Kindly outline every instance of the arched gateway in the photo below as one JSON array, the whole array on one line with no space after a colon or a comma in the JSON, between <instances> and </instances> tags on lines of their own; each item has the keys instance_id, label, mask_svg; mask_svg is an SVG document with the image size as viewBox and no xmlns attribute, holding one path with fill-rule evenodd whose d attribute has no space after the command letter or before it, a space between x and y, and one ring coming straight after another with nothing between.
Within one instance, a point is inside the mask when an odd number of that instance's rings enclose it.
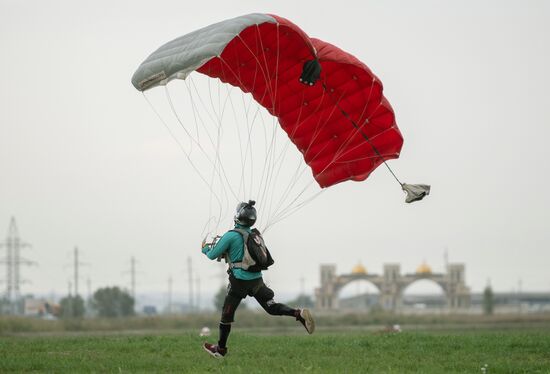
<instances>
[{"instance_id":1,"label":"arched gateway","mask_svg":"<svg viewBox=\"0 0 550 374\"><path fill-rule=\"evenodd\" d=\"M383 274L368 274L363 267L356 267L350 274L336 275L336 264L321 265L320 270L321 286L315 290L316 302L316 308L324 310L331 310L338 309L338 293L348 283L358 280L366 280L376 286L380 292L379 303L382 308L393 311L399 311L402 306L403 290L419 279L428 279L438 284L443 290L446 297L448 309L452 311L469 308L470 302L470 290L465 283L465 264L452 263L447 265L446 273L432 273L430 268L422 264L415 273L401 274L399 264L385 264Z\"/></svg>"}]
</instances>

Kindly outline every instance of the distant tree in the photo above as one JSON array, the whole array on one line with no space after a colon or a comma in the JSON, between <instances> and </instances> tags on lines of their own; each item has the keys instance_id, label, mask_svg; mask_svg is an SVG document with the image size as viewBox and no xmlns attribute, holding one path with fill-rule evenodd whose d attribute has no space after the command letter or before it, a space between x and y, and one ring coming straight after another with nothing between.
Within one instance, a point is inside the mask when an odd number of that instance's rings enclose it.
<instances>
[{"instance_id":1,"label":"distant tree","mask_svg":"<svg viewBox=\"0 0 550 374\"><path fill-rule=\"evenodd\" d=\"M134 300L128 292L122 290L118 287L107 287L98 289L93 295L92 305L100 317L121 317L134 315Z\"/></svg>"},{"instance_id":2,"label":"distant tree","mask_svg":"<svg viewBox=\"0 0 550 374\"><path fill-rule=\"evenodd\" d=\"M9 314L11 310L11 305L9 301L6 297L0 297L0 315L5 314Z\"/></svg>"},{"instance_id":3,"label":"distant tree","mask_svg":"<svg viewBox=\"0 0 550 374\"><path fill-rule=\"evenodd\" d=\"M85 304L83 298L78 295L74 296L70 295L65 297L60 300L60 307L61 309L60 314L61 318L79 318L84 316L85 312Z\"/></svg>"},{"instance_id":4,"label":"distant tree","mask_svg":"<svg viewBox=\"0 0 550 374\"><path fill-rule=\"evenodd\" d=\"M484 291L483 296L483 310L485 315L492 315L494 310L494 297L492 289L490 285L487 285Z\"/></svg>"},{"instance_id":5,"label":"distant tree","mask_svg":"<svg viewBox=\"0 0 550 374\"><path fill-rule=\"evenodd\" d=\"M298 307L311 308L315 305L312 299L309 295L301 294L294 299L287 302L287 304Z\"/></svg>"},{"instance_id":6,"label":"distant tree","mask_svg":"<svg viewBox=\"0 0 550 374\"><path fill-rule=\"evenodd\" d=\"M216 310L218 311L222 309L225 298L227 294L227 288L226 286L222 286L216 294L214 298L214 305Z\"/></svg>"}]
</instances>

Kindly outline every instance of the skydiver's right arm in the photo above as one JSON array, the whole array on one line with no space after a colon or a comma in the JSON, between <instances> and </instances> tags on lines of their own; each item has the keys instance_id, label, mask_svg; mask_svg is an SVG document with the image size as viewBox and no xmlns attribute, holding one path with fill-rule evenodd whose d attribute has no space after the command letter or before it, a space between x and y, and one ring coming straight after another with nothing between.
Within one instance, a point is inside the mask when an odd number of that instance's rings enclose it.
<instances>
[{"instance_id":1,"label":"skydiver's right arm","mask_svg":"<svg viewBox=\"0 0 550 374\"><path fill-rule=\"evenodd\" d=\"M224 253L229 250L230 246L231 240L229 233L225 233L220 239L213 248L209 245L205 245L202 249L202 251L209 259L213 260L219 257Z\"/></svg>"}]
</instances>

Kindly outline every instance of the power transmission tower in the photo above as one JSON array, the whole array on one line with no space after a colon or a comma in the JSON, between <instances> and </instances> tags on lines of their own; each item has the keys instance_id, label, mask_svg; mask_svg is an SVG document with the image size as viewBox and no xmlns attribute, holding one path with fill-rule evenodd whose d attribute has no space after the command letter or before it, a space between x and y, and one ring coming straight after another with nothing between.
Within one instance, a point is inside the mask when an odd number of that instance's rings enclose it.
<instances>
[{"instance_id":1,"label":"power transmission tower","mask_svg":"<svg viewBox=\"0 0 550 374\"><path fill-rule=\"evenodd\" d=\"M20 285L25 282L20 275L20 265L31 265L35 263L22 257L21 256L20 251L24 248L30 247L30 245L21 241L16 224L15 218L11 217L10 225L8 231L7 239L2 243L0 243L0 247L6 247L6 256L0 263L6 264L6 298L10 304L12 313L18 313L16 305L21 296L21 289Z\"/></svg>"},{"instance_id":2,"label":"power transmission tower","mask_svg":"<svg viewBox=\"0 0 550 374\"><path fill-rule=\"evenodd\" d=\"M200 299L201 295L200 290L200 277L201 276L197 275L196 280L196 304L195 302L196 310L199 311L200 311Z\"/></svg>"},{"instance_id":3,"label":"power transmission tower","mask_svg":"<svg viewBox=\"0 0 550 374\"><path fill-rule=\"evenodd\" d=\"M73 267L74 273L74 283L75 297L78 296L78 269L79 265L78 256L78 249L76 246L74 249L74 263Z\"/></svg>"},{"instance_id":4,"label":"power transmission tower","mask_svg":"<svg viewBox=\"0 0 550 374\"><path fill-rule=\"evenodd\" d=\"M88 275L87 281L86 279L87 287L87 300L90 301L92 297L92 286L91 279Z\"/></svg>"},{"instance_id":5,"label":"power transmission tower","mask_svg":"<svg viewBox=\"0 0 550 374\"><path fill-rule=\"evenodd\" d=\"M68 310L66 316L71 317L73 317L74 316L73 311L73 304L72 287L72 283L69 279L68 284L68 295L66 301L67 299L68 306Z\"/></svg>"},{"instance_id":6,"label":"power transmission tower","mask_svg":"<svg viewBox=\"0 0 550 374\"><path fill-rule=\"evenodd\" d=\"M167 312L168 314L172 314L172 292L173 280L172 276L169 276L168 281L168 299Z\"/></svg>"},{"instance_id":7,"label":"power transmission tower","mask_svg":"<svg viewBox=\"0 0 550 374\"><path fill-rule=\"evenodd\" d=\"M133 255L131 258L131 270L130 268L131 276L131 294L135 301L135 287L136 283L135 270L136 272L135 263L135 258Z\"/></svg>"},{"instance_id":8,"label":"power transmission tower","mask_svg":"<svg viewBox=\"0 0 550 374\"><path fill-rule=\"evenodd\" d=\"M122 272L124 273L122 274L130 274L130 291L131 295L134 300L134 304L136 307L137 302L136 295L136 275L138 272L136 268L136 264L137 262L134 256L132 256L130 260L130 270Z\"/></svg>"},{"instance_id":9,"label":"power transmission tower","mask_svg":"<svg viewBox=\"0 0 550 374\"><path fill-rule=\"evenodd\" d=\"M92 312L92 282L90 277L88 276L86 280L87 290L87 296L85 304L86 312L87 314L91 314Z\"/></svg>"},{"instance_id":10,"label":"power transmission tower","mask_svg":"<svg viewBox=\"0 0 550 374\"><path fill-rule=\"evenodd\" d=\"M79 251L78 247L75 246L73 253L73 263L74 281L73 279L74 285L74 297L77 297L79 294L79 269L80 265L85 265L85 263L80 262L79 259Z\"/></svg>"}]
</instances>

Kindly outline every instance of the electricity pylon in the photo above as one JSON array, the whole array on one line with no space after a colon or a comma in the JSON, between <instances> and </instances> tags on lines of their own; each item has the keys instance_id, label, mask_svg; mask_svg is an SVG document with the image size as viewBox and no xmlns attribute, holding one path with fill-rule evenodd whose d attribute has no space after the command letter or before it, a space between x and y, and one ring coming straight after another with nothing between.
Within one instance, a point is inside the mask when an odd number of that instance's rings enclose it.
<instances>
[{"instance_id":1,"label":"electricity pylon","mask_svg":"<svg viewBox=\"0 0 550 374\"><path fill-rule=\"evenodd\" d=\"M0 261L2 263L6 264L6 294L5 296L11 306L11 312L15 314L18 312L16 306L17 302L21 297L21 284L27 282L21 278L20 271L20 265L31 265L35 263L20 256L21 249L31 247L30 244L22 242L19 236L15 218L11 217L10 225L8 230L8 234L6 239L0 246L6 248L6 257Z\"/></svg>"}]
</instances>

